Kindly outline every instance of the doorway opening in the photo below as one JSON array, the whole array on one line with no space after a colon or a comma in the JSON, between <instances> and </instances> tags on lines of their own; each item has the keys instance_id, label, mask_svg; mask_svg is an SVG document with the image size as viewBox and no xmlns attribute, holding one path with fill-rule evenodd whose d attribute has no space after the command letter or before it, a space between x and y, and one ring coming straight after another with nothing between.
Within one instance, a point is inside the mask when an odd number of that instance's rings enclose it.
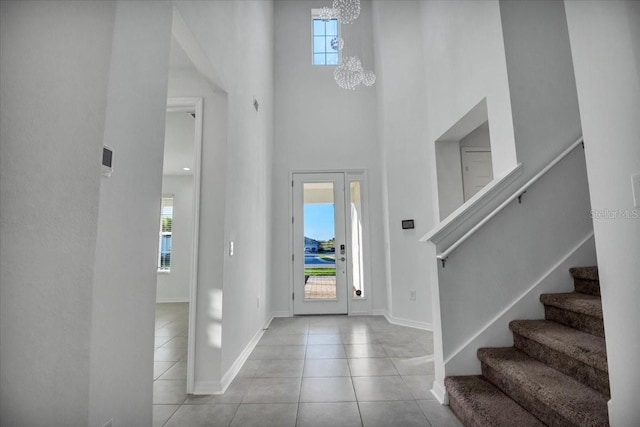
<instances>
[{"instance_id":1,"label":"doorway opening","mask_svg":"<svg viewBox=\"0 0 640 427\"><path fill-rule=\"evenodd\" d=\"M202 135L202 98L170 98L167 102L161 209L159 215L158 266L156 324L156 348L154 360L154 379L185 379L186 391L191 393L194 385L195 335L195 304L197 285L200 190L200 174ZM163 337L170 339L164 344ZM159 372L166 368L165 373ZM180 357L177 361L171 360Z\"/></svg>"}]
</instances>

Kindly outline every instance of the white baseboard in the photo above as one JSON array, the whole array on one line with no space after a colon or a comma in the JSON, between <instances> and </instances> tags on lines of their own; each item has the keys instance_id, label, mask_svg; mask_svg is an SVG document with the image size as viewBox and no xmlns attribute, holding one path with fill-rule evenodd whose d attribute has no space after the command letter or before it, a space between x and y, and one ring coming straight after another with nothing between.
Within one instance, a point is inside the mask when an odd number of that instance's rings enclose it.
<instances>
[{"instance_id":1,"label":"white baseboard","mask_svg":"<svg viewBox=\"0 0 640 427\"><path fill-rule=\"evenodd\" d=\"M190 298L186 297L181 297L177 298L158 298L155 303L188 303Z\"/></svg>"},{"instance_id":2,"label":"white baseboard","mask_svg":"<svg viewBox=\"0 0 640 427\"><path fill-rule=\"evenodd\" d=\"M433 331L433 327L431 323L423 322L416 321L392 316L388 313L384 313L385 318L392 324L402 326L429 331Z\"/></svg>"},{"instance_id":3,"label":"white baseboard","mask_svg":"<svg viewBox=\"0 0 640 427\"><path fill-rule=\"evenodd\" d=\"M273 313L266 321L264 327L258 330L236 359L232 365L222 377L220 382L214 381L203 381L194 383L193 395L210 395L223 394L235 378L263 335L265 330L269 325L277 313ZM288 317L288 314L283 317Z\"/></svg>"},{"instance_id":4,"label":"white baseboard","mask_svg":"<svg viewBox=\"0 0 640 427\"><path fill-rule=\"evenodd\" d=\"M434 381L432 387L431 392L438 402L444 405L448 405L449 403L448 398L448 394L445 387L443 386L438 382Z\"/></svg>"},{"instance_id":5,"label":"white baseboard","mask_svg":"<svg viewBox=\"0 0 640 427\"><path fill-rule=\"evenodd\" d=\"M194 384L193 395L215 395L223 393L220 382L214 381L196 381Z\"/></svg>"},{"instance_id":6,"label":"white baseboard","mask_svg":"<svg viewBox=\"0 0 640 427\"><path fill-rule=\"evenodd\" d=\"M372 310L371 311L371 315L384 316L386 315L386 310L384 309L374 309Z\"/></svg>"},{"instance_id":7,"label":"white baseboard","mask_svg":"<svg viewBox=\"0 0 640 427\"><path fill-rule=\"evenodd\" d=\"M271 313L271 319L269 322L274 318L291 317L291 313L288 311L275 311Z\"/></svg>"}]
</instances>

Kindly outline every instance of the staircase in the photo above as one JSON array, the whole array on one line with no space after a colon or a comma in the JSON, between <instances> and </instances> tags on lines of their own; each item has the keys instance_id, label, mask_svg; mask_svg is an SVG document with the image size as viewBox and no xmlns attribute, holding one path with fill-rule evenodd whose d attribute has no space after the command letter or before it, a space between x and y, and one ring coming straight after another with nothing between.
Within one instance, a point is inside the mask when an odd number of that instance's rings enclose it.
<instances>
[{"instance_id":1,"label":"staircase","mask_svg":"<svg viewBox=\"0 0 640 427\"><path fill-rule=\"evenodd\" d=\"M570 268L574 281L574 293L544 294L539 297L545 308L545 320L513 320L509 325L514 337L514 347L504 348L480 348L477 354L481 362L482 376L458 376L445 378L445 385L449 395L450 407L465 426L580 426L609 426L607 404L609 398L609 384L598 272L597 267Z\"/></svg>"}]
</instances>

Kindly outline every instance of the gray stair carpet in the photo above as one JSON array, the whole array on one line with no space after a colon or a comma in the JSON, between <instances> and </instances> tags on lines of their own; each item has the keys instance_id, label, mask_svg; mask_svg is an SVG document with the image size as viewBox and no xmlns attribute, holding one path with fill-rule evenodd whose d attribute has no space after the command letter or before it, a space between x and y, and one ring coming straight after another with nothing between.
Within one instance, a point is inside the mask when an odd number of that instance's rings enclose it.
<instances>
[{"instance_id":1,"label":"gray stair carpet","mask_svg":"<svg viewBox=\"0 0 640 427\"><path fill-rule=\"evenodd\" d=\"M609 398L609 382L598 273L597 267L577 267L570 270L574 283L575 293L541 294L540 301L545 305L545 320L513 320L508 324L514 338L514 347L504 348L482 348L478 350L478 358L481 364L482 376L461 376L444 378L451 408L466 427L537 426L543 425L584 427L589 426L609 426L607 404Z\"/></svg>"}]
</instances>

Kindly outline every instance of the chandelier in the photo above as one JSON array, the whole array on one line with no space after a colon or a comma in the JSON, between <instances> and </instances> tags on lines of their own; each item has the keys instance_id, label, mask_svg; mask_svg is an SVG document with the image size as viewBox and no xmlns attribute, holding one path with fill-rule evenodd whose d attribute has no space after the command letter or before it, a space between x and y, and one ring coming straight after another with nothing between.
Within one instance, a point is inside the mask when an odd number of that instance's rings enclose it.
<instances>
[{"instance_id":1,"label":"chandelier","mask_svg":"<svg viewBox=\"0 0 640 427\"><path fill-rule=\"evenodd\" d=\"M359 17L361 8L360 7L360 0L334 0L332 7L337 13L340 19L341 23L345 24L349 24Z\"/></svg>"},{"instance_id":2,"label":"chandelier","mask_svg":"<svg viewBox=\"0 0 640 427\"><path fill-rule=\"evenodd\" d=\"M364 71L361 59L355 55L348 55L344 54L340 64L334 69L334 79L339 87L349 90L354 90L359 85L372 86L376 80L376 76L374 72L370 70ZM320 19L324 20L337 19L343 24L352 24L359 16L361 11L360 0L333 0L332 8L324 7L320 10ZM336 38L330 41L332 49L339 51L344 49L345 41L341 38Z\"/></svg>"}]
</instances>

